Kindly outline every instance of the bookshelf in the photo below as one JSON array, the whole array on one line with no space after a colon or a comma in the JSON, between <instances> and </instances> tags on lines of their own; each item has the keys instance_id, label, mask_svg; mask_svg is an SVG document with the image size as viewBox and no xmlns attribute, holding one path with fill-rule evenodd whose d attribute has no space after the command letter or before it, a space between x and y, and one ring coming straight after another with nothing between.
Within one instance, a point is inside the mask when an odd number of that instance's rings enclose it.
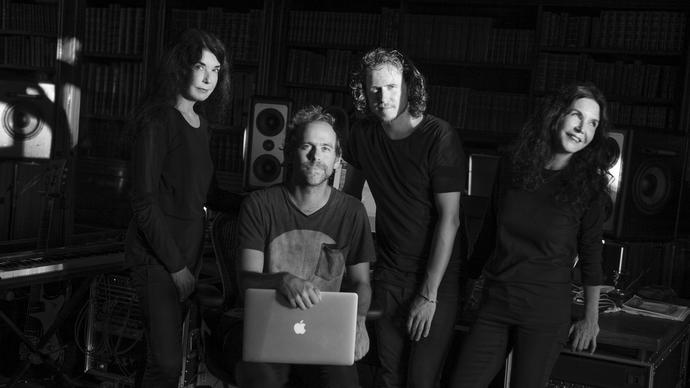
<instances>
[{"instance_id":1,"label":"bookshelf","mask_svg":"<svg viewBox=\"0 0 690 388\"><path fill-rule=\"evenodd\" d=\"M40 71L52 74L55 72L57 47L59 4L58 0L36 3L5 0L0 0L0 69L13 70Z\"/></svg>"},{"instance_id":2,"label":"bookshelf","mask_svg":"<svg viewBox=\"0 0 690 388\"><path fill-rule=\"evenodd\" d=\"M348 83L350 73L360 56L366 51L377 46L392 47L398 39L397 30L399 19L399 10L396 4L386 4L385 2L360 4L347 6L325 3L304 2L298 6L294 4L287 12L287 29L285 46L283 56L285 60L284 72L280 80L282 92L293 101L295 110L309 104L318 104L326 107L334 105L351 110L352 106Z\"/></svg>"},{"instance_id":3,"label":"bookshelf","mask_svg":"<svg viewBox=\"0 0 690 388\"><path fill-rule=\"evenodd\" d=\"M664 9L662 4L660 9L613 8L543 7L540 17L538 57L533 92L538 96L553 90L560 84L577 80L591 80L603 91L610 103L609 116L614 126L652 131L683 133L687 131L681 123L687 62L687 11L682 9Z\"/></svg>"},{"instance_id":4,"label":"bookshelf","mask_svg":"<svg viewBox=\"0 0 690 388\"><path fill-rule=\"evenodd\" d=\"M138 102L143 92L146 76L157 47L155 29L151 16L159 0L136 1L132 0L121 0L113 2L98 0L83 0L73 4L81 20L78 33L81 43L81 49L78 61L78 76L82 91L79 120L80 130L77 149L75 185L75 208L74 221L77 227L95 226L121 228L126 226L130 215L129 204L127 200L128 181L127 166L130 151L129 136L124 127L129 113Z\"/></svg>"}]
</instances>

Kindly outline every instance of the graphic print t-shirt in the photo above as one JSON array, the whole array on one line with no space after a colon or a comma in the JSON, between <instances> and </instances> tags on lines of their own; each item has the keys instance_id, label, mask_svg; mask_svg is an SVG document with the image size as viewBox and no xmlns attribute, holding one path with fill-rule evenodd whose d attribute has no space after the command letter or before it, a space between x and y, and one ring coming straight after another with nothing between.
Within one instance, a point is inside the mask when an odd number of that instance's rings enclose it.
<instances>
[{"instance_id":1,"label":"graphic print t-shirt","mask_svg":"<svg viewBox=\"0 0 690 388\"><path fill-rule=\"evenodd\" d=\"M264 273L288 272L303 279L311 281L322 291L340 291L343 276L347 266L374 260L375 252L367 216L363 205L357 200L337 190L331 190L330 198L324 207L309 215L305 215L293 204L285 187L281 185L253 192L242 204L239 222L239 249L252 249L264 252Z\"/></svg>"}]
</instances>

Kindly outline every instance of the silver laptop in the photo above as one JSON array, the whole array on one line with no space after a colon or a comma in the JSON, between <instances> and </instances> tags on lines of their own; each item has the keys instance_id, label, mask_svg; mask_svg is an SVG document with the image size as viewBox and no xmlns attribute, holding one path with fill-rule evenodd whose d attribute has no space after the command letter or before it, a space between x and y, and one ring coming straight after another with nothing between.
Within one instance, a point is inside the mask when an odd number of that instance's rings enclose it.
<instances>
[{"instance_id":1,"label":"silver laptop","mask_svg":"<svg viewBox=\"0 0 690 388\"><path fill-rule=\"evenodd\" d=\"M310 309L304 310L291 307L283 296L279 296L275 290L255 289L247 289L245 295L243 346L243 360L253 362L335 365L353 365L354 355L357 307L357 294L340 292L321 292L321 301Z\"/></svg>"}]
</instances>

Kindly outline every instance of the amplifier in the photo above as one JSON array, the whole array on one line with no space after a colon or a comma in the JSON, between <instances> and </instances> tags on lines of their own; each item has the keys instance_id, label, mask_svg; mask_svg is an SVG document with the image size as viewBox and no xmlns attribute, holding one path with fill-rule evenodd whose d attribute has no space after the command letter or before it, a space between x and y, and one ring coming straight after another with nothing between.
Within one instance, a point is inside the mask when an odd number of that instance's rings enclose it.
<instances>
[{"instance_id":1,"label":"amplifier","mask_svg":"<svg viewBox=\"0 0 690 388\"><path fill-rule=\"evenodd\" d=\"M88 306L85 358L85 372L105 381L116 383L118 388L128 388L134 386L134 379L137 369L143 368L143 356L145 352L145 344L143 340L144 324L138 304L138 297L129 277L121 274L105 274L97 277L92 281Z\"/></svg>"},{"instance_id":2,"label":"amplifier","mask_svg":"<svg viewBox=\"0 0 690 388\"><path fill-rule=\"evenodd\" d=\"M565 351L561 353L552 372L548 388L685 388L688 359L688 347L689 341L687 329L682 334L672 341L664 348L645 357L632 357L625 355L605 354L598 349L596 354L591 355L587 353L576 353Z\"/></svg>"}]
</instances>

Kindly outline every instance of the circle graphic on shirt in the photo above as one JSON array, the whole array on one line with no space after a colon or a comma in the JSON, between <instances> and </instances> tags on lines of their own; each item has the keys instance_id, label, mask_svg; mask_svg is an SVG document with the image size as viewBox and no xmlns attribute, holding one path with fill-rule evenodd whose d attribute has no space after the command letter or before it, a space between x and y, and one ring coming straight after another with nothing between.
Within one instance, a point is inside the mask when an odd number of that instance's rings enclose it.
<instances>
[{"instance_id":1,"label":"circle graphic on shirt","mask_svg":"<svg viewBox=\"0 0 690 388\"><path fill-rule=\"evenodd\" d=\"M270 242L267 250L265 267L270 273L287 272L313 283L320 291L339 291L345 267L345 253L342 249L336 248L334 239L322 232L314 230L298 229L280 234Z\"/></svg>"}]
</instances>

